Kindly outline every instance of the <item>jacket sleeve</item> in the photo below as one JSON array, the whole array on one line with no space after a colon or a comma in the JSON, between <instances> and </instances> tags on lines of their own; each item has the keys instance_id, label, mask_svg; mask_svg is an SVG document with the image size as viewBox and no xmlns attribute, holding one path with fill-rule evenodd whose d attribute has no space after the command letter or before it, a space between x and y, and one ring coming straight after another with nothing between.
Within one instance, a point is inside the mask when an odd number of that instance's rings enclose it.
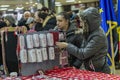
<instances>
[{"instance_id":1,"label":"jacket sleeve","mask_svg":"<svg viewBox=\"0 0 120 80\"><path fill-rule=\"evenodd\" d=\"M69 43L67 47L67 49L68 53L73 55L77 57L78 59L82 59L83 60L88 58L96 54L100 53L100 50L105 49L106 49L107 52L107 43L105 37L106 36L100 35L95 35L90 38L92 39L89 39L88 43L82 48L78 48L78 47L74 45Z\"/></svg>"}]
</instances>

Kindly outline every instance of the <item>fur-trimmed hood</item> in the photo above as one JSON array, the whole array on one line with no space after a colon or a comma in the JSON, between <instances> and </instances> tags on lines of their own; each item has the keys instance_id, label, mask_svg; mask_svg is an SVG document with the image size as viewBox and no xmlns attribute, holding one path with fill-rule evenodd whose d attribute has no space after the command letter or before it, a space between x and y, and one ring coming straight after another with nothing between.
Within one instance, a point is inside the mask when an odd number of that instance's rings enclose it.
<instances>
[{"instance_id":1,"label":"fur-trimmed hood","mask_svg":"<svg viewBox=\"0 0 120 80\"><path fill-rule=\"evenodd\" d=\"M99 10L97 8L91 7L89 8L88 8L81 13L80 15L81 19L89 26L87 26L88 30L89 33L94 31L100 27L101 21L101 17L99 13ZM85 27L86 29L86 26Z\"/></svg>"}]
</instances>

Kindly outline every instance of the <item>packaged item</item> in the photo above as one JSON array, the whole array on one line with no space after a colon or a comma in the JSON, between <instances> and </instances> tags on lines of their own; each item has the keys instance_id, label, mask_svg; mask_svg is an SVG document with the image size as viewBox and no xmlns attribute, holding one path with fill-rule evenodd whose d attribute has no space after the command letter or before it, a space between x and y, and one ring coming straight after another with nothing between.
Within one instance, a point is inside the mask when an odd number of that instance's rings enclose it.
<instances>
[{"instance_id":1,"label":"packaged item","mask_svg":"<svg viewBox=\"0 0 120 80\"><path fill-rule=\"evenodd\" d=\"M26 36L27 48L33 48L33 40L32 35L28 35Z\"/></svg>"},{"instance_id":2,"label":"packaged item","mask_svg":"<svg viewBox=\"0 0 120 80\"><path fill-rule=\"evenodd\" d=\"M40 46L42 47L46 47L47 46L46 35L47 34L41 34L39 35L40 41Z\"/></svg>"},{"instance_id":3,"label":"packaged item","mask_svg":"<svg viewBox=\"0 0 120 80\"><path fill-rule=\"evenodd\" d=\"M40 46L39 39L39 35L37 34L33 34L33 39L34 47L39 47Z\"/></svg>"},{"instance_id":4,"label":"packaged item","mask_svg":"<svg viewBox=\"0 0 120 80\"><path fill-rule=\"evenodd\" d=\"M47 33L47 38L48 46L53 46L54 45L53 34L51 33Z\"/></svg>"},{"instance_id":5,"label":"packaged item","mask_svg":"<svg viewBox=\"0 0 120 80\"><path fill-rule=\"evenodd\" d=\"M20 49L24 49L25 45L24 35L23 37L22 34L19 38L20 44Z\"/></svg>"},{"instance_id":6,"label":"packaged item","mask_svg":"<svg viewBox=\"0 0 120 80\"><path fill-rule=\"evenodd\" d=\"M54 47L48 47L49 58L50 60L54 60L55 58L55 54Z\"/></svg>"},{"instance_id":7,"label":"packaged item","mask_svg":"<svg viewBox=\"0 0 120 80\"><path fill-rule=\"evenodd\" d=\"M60 61L60 65L64 66L68 64L68 52L66 50L62 50L60 53L60 59L59 57Z\"/></svg>"},{"instance_id":8,"label":"packaged item","mask_svg":"<svg viewBox=\"0 0 120 80\"><path fill-rule=\"evenodd\" d=\"M20 50L20 59L21 63L27 63L28 58L27 57L27 53L25 49L21 49L23 50Z\"/></svg>"},{"instance_id":9,"label":"packaged item","mask_svg":"<svg viewBox=\"0 0 120 80\"><path fill-rule=\"evenodd\" d=\"M61 42L65 42L65 36L64 32L60 32L59 35L59 41Z\"/></svg>"},{"instance_id":10,"label":"packaged item","mask_svg":"<svg viewBox=\"0 0 120 80\"><path fill-rule=\"evenodd\" d=\"M36 56L35 49L32 49L28 50L28 62L36 62Z\"/></svg>"},{"instance_id":11,"label":"packaged item","mask_svg":"<svg viewBox=\"0 0 120 80\"><path fill-rule=\"evenodd\" d=\"M17 72L11 72L10 75L10 77L17 77L18 73L17 75Z\"/></svg>"},{"instance_id":12,"label":"packaged item","mask_svg":"<svg viewBox=\"0 0 120 80\"><path fill-rule=\"evenodd\" d=\"M41 49L36 49L36 54L37 62L42 62L42 54Z\"/></svg>"},{"instance_id":13,"label":"packaged item","mask_svg":"<svg viewBox=\"0 0 120 80\"><path fill-rule=\"evenodd\" d=\"M52 31L50 32L53 36L54 46L56 43L57 41L58 43L59 39L59 32L56 31Z\"/></svg>"},{"instance_id":14,"label":"packaged item","mask_svg":"<svg viewBox=\"0 0 120 80\"><path fill-rule=\"evenodd\" d=\"M48 60L47 49L45 48L41 48L42 54L43 61L44 60Z\"/></svg>"}]
</instances>

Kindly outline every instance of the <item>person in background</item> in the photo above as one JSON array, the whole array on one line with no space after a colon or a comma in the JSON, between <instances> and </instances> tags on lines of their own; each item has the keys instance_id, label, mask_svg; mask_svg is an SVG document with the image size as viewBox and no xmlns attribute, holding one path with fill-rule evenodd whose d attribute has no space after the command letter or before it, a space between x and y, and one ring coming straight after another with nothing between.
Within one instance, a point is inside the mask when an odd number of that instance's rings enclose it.
<instances>
[{"instance_id":1,"label":"person in background","mask_svg":"<svg viewBox=\"0 0 120 80\"><path fill-rule=\"evenodd\" d=\"M80 14L80 25L82 26L83 30L83 39L81 47L78 47L78 45L75 45L71 43L61 42L56 42L56 44L60 49L65 48L67 49L65 50L67 50L69 54L76 56L77 59L83 61L86 71L87 70L98 72L109 73L111 72L106 59L108 49L108 45L107 38L104 32L100 26L101 22L101 17L99 13L98 9L94 8L95 7L91 7L86 9ZM79 39L78 42L81 42Z\"/></svg>"},{"instance_id":2,"label":"person in background","mask_svg":"<svg viewBox=\"0 0 120 80\"><path fill-rule=\"evenodd\" d=\"M29 28L28 32L35 32L35 21L33 17L29 17L26 22L26 24Z\"/></svg>"},{"instance_id":3,"label":"person in background","mask_svg":"<svg viewBox=\"0 0 120 80\"><path fill-rule=\"evenodd\" d=\"M44 13L49 14L49 9L46 7L42 7L40 11L42 12L40 13Z\"/></svg>"},{"instance_id":4,"label":"person in background","mask_svg":"<svg viewBox=\"0 0 120 80\"><path fill-rule=\"evenodd\" d=\"M0 21L0 33L3 29L4 31L4 29L7 25L4 21ZM2 51L1 40L0 41L0 66L3 65L2 56ZM0 37L1 39L1 34Z\"/></svg>"},{"instance_id":5,"label":"person in background","mask_svg":"<svg viewBox=\"0 0 120 80\"><path fill-rule=\"evenodd\" d=\"M4 47L5 51L6 65L8 69L9 74L11 72L18 72L18 60L16 52L17 42L17 36L15 34L15 28L17 28L13 25L15 25L15 21L12 15L8 15L6 16L5 16L3 20L4 20L7 25L7 28L6 26L4 32L6 33L2 36L4 36Z\"/></svg>"},{"instance_id":6,"label":"person in background","mask_svg":"<svg viewBox=\"0 0 120 80\"><path fill-rule=\"evenodd\" d=\"M29 11L25 11L22 18L21 17L20 22L19 20L17 26L24 26L28 29L26 30L29 30L29 28L26 24L27 19L30 17L31 17L31 13Z\"/></svg>"},{"instance_id":7,"label":"person in background","mask_svg":"<svg viewBox=\"0 0 120 80\"><path fill-rule=\"evenodd\" d=\"M7 27L16 27L15 22L16 22L13 16L12 15L8 15L3 18L7 25Z\"/></svg>"},{"instance_id":8,"label":"person in background","mask_svg":"<svg viewBox=\"0 0 120 80\"><path fill-rule=\"evenodd\" d=\"M52 11L50 10L46 7L43 7L38 14L38 15L41 20L42 25L43 29L43 30L47 30L54 29L54 28L56 25L56 19L54 11L50 12Z\"/></svg>"},{"instance_id":9,"label":"person in background","mask_svg":"<svg viewBox=\"0 0 120 80\"><path fill-rule=\"evenodd\" d=\"M66 42L69 43L76 45L79 47L81 46L82 40L82 34L81 36L82 31L83 30L81 30L77 27L76 23L70 21L70 17L69 13L65 12L59 12L61 13L57 14L56 18L57 22L57 26L53 29L59 31L62 31L66 33ZM77 69L77 66L80 67L77 65L76 67L75 65L77 58L78 57L73 56L75 55L69 54L69 58L68 59L70 67L71 66L75 66ZM79 63L80 66L82 64Z\"/></svg>"},{"instance_id":10,"label":"person in background","mask_svg":"<svg viewBox=\"0 0 120 80\"><path fill-rule=\"evenodd\" d=\"M35 31L42 31L43 29L42 25L41 20L38 15L38 14L40 11L41 10L37 10L34 15L35 23L36 21L35 27Z\"/></svg>"}]
</instances>

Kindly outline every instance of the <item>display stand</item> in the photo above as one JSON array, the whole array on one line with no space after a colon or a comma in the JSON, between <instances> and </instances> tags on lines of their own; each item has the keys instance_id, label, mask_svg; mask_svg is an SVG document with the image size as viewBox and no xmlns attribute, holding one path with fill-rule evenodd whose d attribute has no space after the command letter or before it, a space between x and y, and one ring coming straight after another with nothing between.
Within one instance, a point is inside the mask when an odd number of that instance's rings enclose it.
<instances>
[{"instance_id":1,"label":"display stand","mask_svg":"<svg viewBox=\"0 0 120 80\"><path fill-rule=\"evenodd\" d=\"M18 44L19 48L18 49L20 50L17 50L18 56L19 61L20 59L20 73L24 76L32 75L36 73L38 71L36 70L41 70L46 71L44 70L52 69L53 67L62 65L62 63L60 63L61 59L60 61L61 57L60 59L60 53L59 55L60 52L56 46L55 45L56 41L58 41L62 39L66 39L65 38L63 33L60 33L56 31L44 31L46 32L40 31L42 32L36 32L32 33L22 34L18 35ZM67 65L67 60L62 60L64 61L64 65L66 63ZM68 59L66 58L68 57L64 58L64 59Z\"/></svg>"},{"instance_id":2,"label":"display stand","mask_svg":"<svg viewBox=\"0 0 120 80\"><path fill-rule=\"evenodd\" d=\"M67 54L66 51L62 51L58 49L55 45L56 41L65 41L65 36L63 32L53 31L43 31L30 33L22 34L21 33L16 31L16 29L12 27L12 29L10 29L8 28L6 32L6 30L1 34L2 38L2 50L3 62L5 75L9 75L12 72L18 72L19 75L25 76L34 75L38 70L42 70L45 71L51 69L56 66L62 66L68 64Z\"/></svg>"},{"instance_id":3,"label":"display stand","mask_svg":"<svg viewBox=\"0 0 120 80\"><path fill-rule=\"evenodd\" d=\"M14 71L18 72L18 62L16 53L17 39L17 35L14 34L15 30L15 27L6 27L5 29L1 31L1 38L2 50L2 54L3 64L5 75L9 75L10 72L14 72Z\"/></svg>"}]
</instances>

